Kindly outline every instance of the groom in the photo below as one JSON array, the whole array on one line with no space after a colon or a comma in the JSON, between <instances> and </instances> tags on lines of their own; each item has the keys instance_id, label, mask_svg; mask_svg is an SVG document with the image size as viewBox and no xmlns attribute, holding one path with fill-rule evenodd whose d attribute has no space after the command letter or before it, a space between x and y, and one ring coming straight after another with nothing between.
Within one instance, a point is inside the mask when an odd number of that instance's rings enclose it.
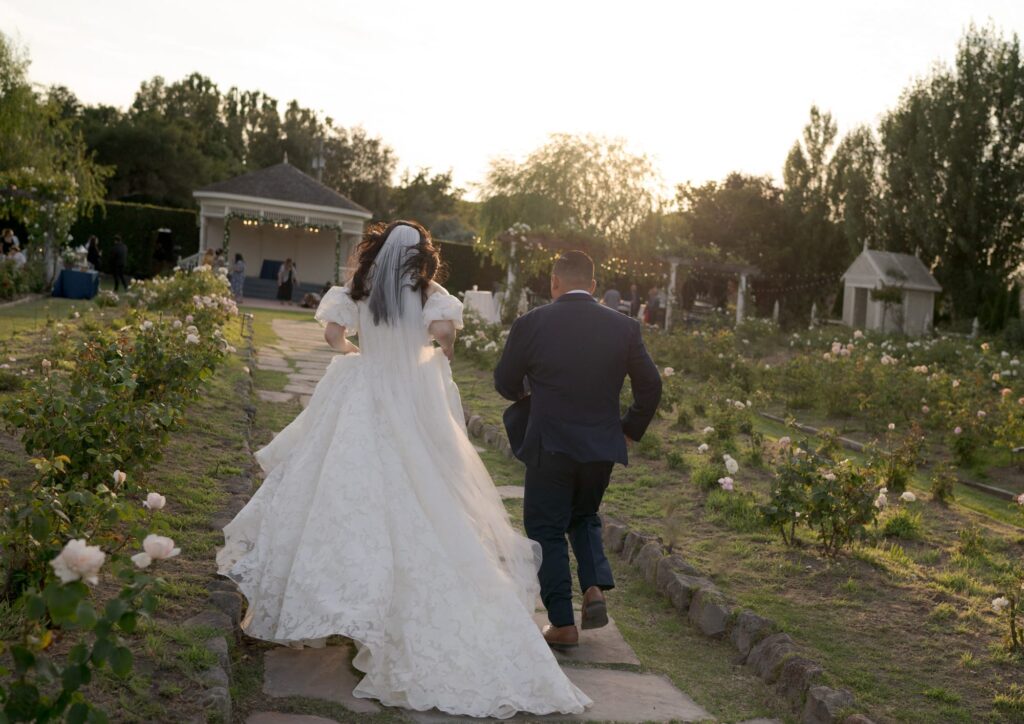
<instances>
[{"instance_id":1,"label":"groom","mask_svg":"<svg viewBox=\"0 0 1024 724\"><path fill-rule=\"evenodd\" d=\"M627 464L627 444L640 439L654 415L661 395L661 377L643 344L639 322L599 304L592 296L595 289L593 260L581 251L568 251L556 260L550 280L553 303L533 310L515 321L494 374L496 391L515 403L505 412L505 423L515 455L526 464L524 518L527 535L542 546L543 559L539 574L542 598L550 621L543 636L556 649L577 646L579 637L572 606L572 586L566 534L573 548L583 598L581 627L588 630L606 625L608 620L603 592L614 587L610 566L603 550L598 510L615 462ZM620 391L628 374L635 402L620 419Z\"/></svg>"}]
</instances>

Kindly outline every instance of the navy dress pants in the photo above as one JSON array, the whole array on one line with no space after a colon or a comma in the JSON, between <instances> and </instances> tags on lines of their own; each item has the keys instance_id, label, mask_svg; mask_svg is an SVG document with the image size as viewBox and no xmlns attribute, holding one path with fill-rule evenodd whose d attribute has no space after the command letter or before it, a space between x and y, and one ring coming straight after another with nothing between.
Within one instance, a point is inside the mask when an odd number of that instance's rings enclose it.
<instances>
[{"instance_id":1,"label":"navy dress pants","mask_svg":"<svg viewBox=\"0 0 1024 724\"><path fill-rule=\"evenodd\" d=\"M596 585L604 591L615 587L610 565L604 553L598 512L603 495L609 482L614 462L604 461L580 463L561 453L542 451L536 464L527 466L525 479L524 522L528 537L541 545L543 558L539 574L542 599L551 623L556 626L573 625L572 588L567 536L577 562L577 574L582 591Z\"/></svg>"}]
</instances>

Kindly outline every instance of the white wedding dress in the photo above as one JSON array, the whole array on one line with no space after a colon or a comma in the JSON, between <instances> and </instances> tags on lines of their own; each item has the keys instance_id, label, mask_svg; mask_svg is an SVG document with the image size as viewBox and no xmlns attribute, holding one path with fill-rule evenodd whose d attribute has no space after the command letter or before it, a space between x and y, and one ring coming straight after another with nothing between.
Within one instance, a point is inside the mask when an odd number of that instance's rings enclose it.
<instances>
[{"instance_id":1,"label":"white wedding dress","mask_svg":"<svg viewBox=\"0 0 1024 724\"><path fill-rule=\"evenodd\" d=\"M280 643L307 642L337 634L356 640L359 650L353 664L365 674L354 695L417 710L436 708L452 714L504 718L519 712L579 714L592 701L565 677L531 617L538 591L539 547L513 530L500 497L467 435L459 395L446 357L433 345L426 328L434 320L452 320L461 328L462 303L435 284L427 301L406 289L402 316L393 326L375 324L365 301L353 302L346 288L334 287L325 295L315 316L321 323L336 322L359 337L360 353L334 357L305 410L256 455L267 476L249 503L224 530L226 545L218 555L220 572L237 582L249 605L243 628L249 636Z\"/></svg>"}]
</instances>

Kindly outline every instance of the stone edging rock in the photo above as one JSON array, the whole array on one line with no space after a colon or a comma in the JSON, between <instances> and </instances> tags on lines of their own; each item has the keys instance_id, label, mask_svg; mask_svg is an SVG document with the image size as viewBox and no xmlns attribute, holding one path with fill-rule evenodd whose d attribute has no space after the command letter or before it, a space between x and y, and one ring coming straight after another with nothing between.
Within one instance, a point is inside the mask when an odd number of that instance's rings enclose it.
<instances>
[{"instance_id":1,"label":"stone edging rock","mask_svg":"<svg viewBox=\"0 0 1024 724\"><path fill-rule=\"evenodd\" d=\"M232 722L231 663L229 640L235 641L240 633L240 624L244 600L233 581L224 578L216 577L208 583L208 597L204 609L184 622L184 626L212 632L202 645L215 656L217 663L202 673L200 679L205 689L200 699L204 712L193 720L197 724L211 721ZM252 482L247 476L240 476L227 482L226 486L232 495L228 503L209 523L212 530L221 530L246 503L252 491ZM243 444L247 452L251 451L250 442L255 409L253 404L254 388L250 374L246 376L246 426ZM255 360L252 321L247 315L242 321L244 348L240 351L250 370Z\"/></svg>"},{"instance_id":2,"label":"stone edging rock","mask_svg":"<svg viewBox=\"0 0 1024 724\"><path fill-rule=\"evenodd\" d=\"M618 554L641 571L646 580L670 600L674 608L708 637L728 639L738 653L735 663L745 664L792 706L802 724L872 724L871 720L860 714L849 714L855 705L852 693L845 689L834 689L823 685L824 669L817 663L804 655L798 645L772 621L747 610L734 609L714 583L678 554L667 554L657 538L632 531L625 524L605 518L602 533L606 552ZM468 433L508 457L514 457L503 429L483 422L482 417L464 409Z\"/></svg>"},{"instance_id":3,"label":"stone edging rock","mask_svg":"<svg viewBox=\"0 0 1024 724\"><path fill-rule=\"evenodd\" d=\"M798 645L772 621L745 609L734 609L713 583L679 555L666 553L657 539L631 530L623 523L606 519L603 523L603 537L607 553L616 553L639 570L647 581L670 600L674 608L708 637L728 639L739 654L734 662L745 664L792 706L802 724L870 724L870 720L862 715L848 713L855 705L852 693L845 689L833 689L822 684L824 669L817 663L804 655Z\"/></svg>"}]
</instances>

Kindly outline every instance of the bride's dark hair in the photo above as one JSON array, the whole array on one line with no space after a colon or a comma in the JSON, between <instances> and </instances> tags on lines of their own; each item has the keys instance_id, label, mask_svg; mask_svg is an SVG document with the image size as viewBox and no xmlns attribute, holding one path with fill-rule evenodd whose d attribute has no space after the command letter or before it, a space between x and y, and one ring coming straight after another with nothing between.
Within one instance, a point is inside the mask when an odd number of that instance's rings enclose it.
<instances>
[{"instance_id":1,"label":"bride's dark hair","mask_svg":"<svg viewBox=\"0 0 1024 724\"><path fill-rule=\"evenodd\" d=\"M351 280L350 295L353 300L358 300L368 297L370 290L369 283L370 271L389 234L397 227L403 225L411 227L419 233L420 241L415 247L416 253L410 254L402 269L407 272L413 283L412 289L424 292L434 279L443 276L443 267L441 263L439 249L434 246L429 231L416 221L398 220L389 223L379 222L368 227L354 253L357 263L357 268Z\"/></svg>"}]
</instances>

